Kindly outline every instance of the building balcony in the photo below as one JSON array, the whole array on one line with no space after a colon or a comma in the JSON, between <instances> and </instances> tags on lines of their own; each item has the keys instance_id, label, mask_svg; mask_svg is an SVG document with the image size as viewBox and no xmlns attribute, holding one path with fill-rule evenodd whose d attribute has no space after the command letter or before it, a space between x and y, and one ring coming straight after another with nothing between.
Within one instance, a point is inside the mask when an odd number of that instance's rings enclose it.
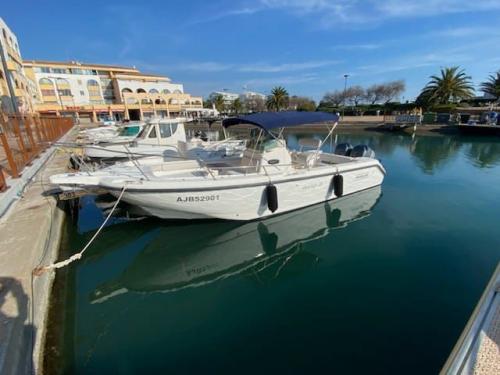
<instances>
[{"instance_id":1,"label":"building balcony","mask_svg":"<svg viewBox=\"0 0 500 375\"><path fill-rule=\"evenodd\" d=\"M7 45L7 52L9 56L19 64L22 64L22 59L19 53L13 48L11 46Z\"/></svg>"},{"instance_id":2,"label":"building balcony","mask_svg":"<svg viewBox=\"0 0 500 375\"><path fill-rule=\"evenodd\" d=\"M8 70L13 71L17 71L17 66L16 62L12 61L13 60L9 60L6 62L7 68Z\"/></svg>"}]
</instances>

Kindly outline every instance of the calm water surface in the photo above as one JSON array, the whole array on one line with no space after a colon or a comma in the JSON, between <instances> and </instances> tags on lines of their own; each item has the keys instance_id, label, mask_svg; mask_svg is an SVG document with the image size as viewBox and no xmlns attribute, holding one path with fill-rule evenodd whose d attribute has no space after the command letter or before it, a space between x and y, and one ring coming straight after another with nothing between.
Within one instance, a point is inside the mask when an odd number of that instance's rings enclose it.
<instances>
[{"instance_id":1,"label":"calm water surface","mask_svg":"<svg viewBox=\"0 0 500 375\"><path fill-rule=\"evenodd\" d=\"M237 373L315 373L430 374L438 372L456 341L500 257L500 239L498 231L500 220L500 138L482 138L419 136L412 140L409 136L364 134L360 135L339 135L337 141L370 144L388 171L382 188L369 190L353 196L262 221L243 223L224 222L180 223L152 219L126 222L118 219L103 232L83 260L70 270L71 286L62 372L87 374L180 373L232 374ZM103 220L104 202L88 197L82 200L78 220L70 229L68 246L76 251L85 244ZM299 135L290 135L288 141L293 148Z\"/></svg>"}]
</instances>

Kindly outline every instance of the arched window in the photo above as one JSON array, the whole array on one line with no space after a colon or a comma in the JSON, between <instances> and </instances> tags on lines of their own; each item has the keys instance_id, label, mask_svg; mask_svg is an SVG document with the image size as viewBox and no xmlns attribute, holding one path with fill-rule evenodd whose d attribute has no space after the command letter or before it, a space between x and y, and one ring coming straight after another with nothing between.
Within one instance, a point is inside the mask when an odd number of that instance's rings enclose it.
<instances>
[{"instance_id":1,"label":"arched window","mask_svg":"<svg viewBox=\"0 0 500 375\"><path fill-rule=\"evenodd\" d=\"M133 93L133 91L131 89L127 88L123 88L122 91L122 93Z\"/></svg>"},{"instance_id":2,"label":"arched window","mask_svg":"<svg viewBox=\"0 0 500 375\"><path fill-rule=\"evenodd\" d=\"M159 92L159 91L153 88L154 89L150 89L149 92L151 94L158 94Z\"/></svg>"},{"instance_id":3,"label":"arched window","mask_svg":"<svg viewBox=\"0 0 500 375\"><path fill-rule=\"evenodd\" d=\"M126 104L138 104L138 103L137 99L136 99L132 97L131 98L127 98L126 102L128 103Z\"/></svg>"},{"instance_id":4,"label":"arched window","mask_svg":"<svg viewBox=\"0 0 500 375\"><path fill-rule=\"evenodd\" d=\"M146 93L146 91L144 89L140 88L135 91L138 93Z\"/></svg>"},{"instance_id":5,"label":"arched window","mask_svg":"<svg viewBox=\"0 0 500 375\"><path fill-rule=\"evenodd\" d=\"M46 78L41 78L39 81L40 89L42 96L44 102L55 102L55 98L56 96L52 81L50 79Z\"/></svg>"},{"instance_id":6,"label":"arched window","mask_svg":"<svg viewBox=\"0 0 500 375\"><path fill-rule=\"evenodd\" d=\"M52 81L50 79L46 78L42 78L39 80L39 84L42 85L52 85Z\"/></svg>"},{"instance_id":7,"label":"arched window","mask_svg":"<svg viewBox=\"0 0 500 375\"><path fill-rule=\"evenodd\" d=\"M183 93L179 90L177 89L173 91L175 92L173 93L179 94Z\"/></svg>"},{"instance_id":8,"label":"arched window","mask_svg":"<svg viewBox=\"0 0 500 375\"><path fill-rule=\"evenodd\" d=\"M96 80L91 79L87 81L87 87L89 94L91 104L92 103L101 103L102 99L99 84Z\"/></svg>"},{"instance_id":9,"label":"arched window","mask_svg":"<svg viewBox=\"0 0 500 375\"><path fill-rule=\"evenodd\" d=\"M58 78L56 81L57 85L60 87L67 87L65 86L69 87L69 85L70 85L68 80L62 78Z\"/></svg>"},{"instance_id":10,"label":"arched window","mask_svg":"<svg viewBox=\"0 0 500 375\"><path fill-rule=\"evenodd\" d=\"M167 89L163 89L162 92L164 94L170 94L171 92L171 91Z\"/></svg>"},{"instance_id":11,"label":"arched window","mask_svg":"<svg viewBox=\"0 0 500 375\"><path fill-rule=\"evenodd\" d=\"M57 90L60 97L71 97L72 95L69 82L65 79L61 78L57 78L56 81Z\"/></svg>"}]
</instances>

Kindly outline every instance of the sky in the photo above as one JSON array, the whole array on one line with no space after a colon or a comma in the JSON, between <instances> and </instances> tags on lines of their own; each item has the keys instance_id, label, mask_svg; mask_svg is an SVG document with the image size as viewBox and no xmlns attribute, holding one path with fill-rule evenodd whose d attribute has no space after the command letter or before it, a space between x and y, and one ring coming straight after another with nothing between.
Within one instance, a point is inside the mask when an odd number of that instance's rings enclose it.
<instances>
[{"instance_id":1,"label":"sky","mask_svg":"<svg viewBox=\"0 0 500 375\"><path fill-rule=\"evenodd\" d=\"M204 1L192 0L106 1L88 0L84 2L17 0L0 5L0 15L17 36L24 59L92 62L106 64L133 65L142 71L167 75L174 82L184 83L185 92L206 97L210 92L225 89L235 92L250 90L267 94L276 85L284 86L291 95L304 95L319 101L326 92L344 88L344 74L349 74L348 84L365 86L403 78L407 88L401 100L413 100L432 74L438 73L440 68L457 65L465 69L476 86L500 68L500 0L251 0L218 0Z\"/></svg>"}]
</instances>

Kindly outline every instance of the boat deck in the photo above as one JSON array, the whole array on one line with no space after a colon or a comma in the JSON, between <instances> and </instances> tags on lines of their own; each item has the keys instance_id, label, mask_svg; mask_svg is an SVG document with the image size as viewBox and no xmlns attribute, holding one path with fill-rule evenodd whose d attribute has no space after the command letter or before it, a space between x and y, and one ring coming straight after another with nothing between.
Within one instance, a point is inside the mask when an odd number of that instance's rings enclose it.
<instances>
[{"instance_id":1,"label":"boat deck","mask_svg":"<svg viewBox=\"0 0 500 375\"><path fill-rule=\"evenodd\" d=\"M500 374L500 264L499 264L492 278L451 354L441 372L441 374L462 374L487 375Z\"/></svg>"}]
</instances>

